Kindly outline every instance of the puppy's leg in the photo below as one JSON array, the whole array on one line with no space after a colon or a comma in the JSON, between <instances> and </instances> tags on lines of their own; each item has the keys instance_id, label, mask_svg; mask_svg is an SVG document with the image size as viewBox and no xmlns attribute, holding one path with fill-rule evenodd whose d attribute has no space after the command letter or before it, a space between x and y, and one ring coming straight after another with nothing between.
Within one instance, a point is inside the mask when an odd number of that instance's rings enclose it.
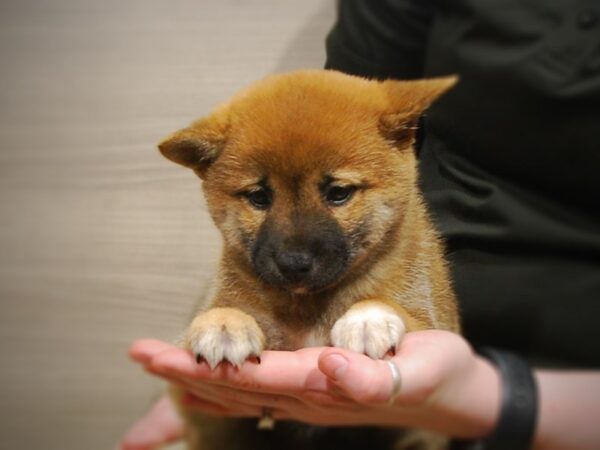
<instances>
[{"instance_id":1,"label":"puppy's leg","mask_svg":"<svg viewBox=\"0 0 600 450\"><path fill-rule=\"evenodd\" d=\"M414 319L400 306L392 302L381 300L366 300L354 304L342 317L337 320L331 331L331 340L334 346L344 348L365 354L375 359L380 359L389 351L395 349L400 342L406 331L425 328L419 322Z\"/></svg>"},{"instance_id":2,"label":"puppy's leg","mask_svg":"<svg viewBox=\"0 0 600 450\"><path fill-rule=\"evenodd\" d=\"M259 357L264 348L265 340L264 334L253 317L236 308L222 307L216 307L202 313L195 317L187 331L186 340L186 346L192 350L198 361L206 360L213 370L221 361L227 361L236 366L240 366L245 360L251 357Z\"/></svg>"}]
</instances>

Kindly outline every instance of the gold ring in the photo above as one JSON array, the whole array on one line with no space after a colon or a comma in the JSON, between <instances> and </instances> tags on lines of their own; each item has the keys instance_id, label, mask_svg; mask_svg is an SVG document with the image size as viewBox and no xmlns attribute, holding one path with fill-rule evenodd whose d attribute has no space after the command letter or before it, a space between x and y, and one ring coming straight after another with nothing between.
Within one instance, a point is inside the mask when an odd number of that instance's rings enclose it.
<instances>
[{"instance_id":1,"label":"gold ring","mask_svg":"<svg viewBox=\"0 0 600 450\"><path fill-rule=\"evenodd\" d=\"M260 430L272 430L275 425L275 421L272 415L272 409L264 407L262 410L262 415L257 424L257 428Z\"/></svg>"}]
</instances>

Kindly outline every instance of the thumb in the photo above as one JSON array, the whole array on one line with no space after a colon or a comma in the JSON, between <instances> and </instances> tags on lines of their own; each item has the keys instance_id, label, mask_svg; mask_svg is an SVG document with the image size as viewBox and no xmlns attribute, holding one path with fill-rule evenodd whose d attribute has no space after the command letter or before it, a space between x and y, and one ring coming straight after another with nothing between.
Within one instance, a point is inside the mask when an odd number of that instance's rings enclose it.
<instances>
[{"instance_id":1,"label":"thumb","mask_svg":"<svg viewBox=\"0 0 600 450\"><path fill-rule=\"evenodd\" d=\"M152 408L129 429L117 447L120 450L153 450L165 444L174 442L178 440L183 436L184 428L182 420L179 416L170 398L165 394L154 404Z\"/></svg>"},{"instance_id":2,"label":"thumb","mask_svg":"<svg viewBox=\"0 0 600 450\"><path fill-rule=\"evenodd\" d=\"M339 389L350 398L360 403L386 403L392 395L393 383L392 375L388 362L381 360L373 360L368 356L337 348L323 350L319 358L318 365L321 372Z\"/></svg>"}]
</instances>

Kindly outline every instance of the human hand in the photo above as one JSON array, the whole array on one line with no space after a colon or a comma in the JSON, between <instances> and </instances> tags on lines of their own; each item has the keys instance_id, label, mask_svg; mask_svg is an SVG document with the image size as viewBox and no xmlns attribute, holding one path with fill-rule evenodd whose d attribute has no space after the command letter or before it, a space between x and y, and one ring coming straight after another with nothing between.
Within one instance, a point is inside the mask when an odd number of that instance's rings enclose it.
<instances>
[{"instance_id":1,"label":"human hand","mask_svg":"<svg viewBox=\"0 0 600 450\"><path fill-rule=\"evenodd\" d=\"M264 407L270 408L276 420L295 420L322 425L366 425L423 427L454 436L475 437L487 434L493 427L498 409L500 393L499 379L494 369L485 361L475 356L464 339L453 333L436 330L409 333L405 336L393 360L402 376L402 389L392 405L388 404L392 386L392 377L388 363L338 348L309 348L291 352L266 351L261 356L262 364L247 362L238 370L227 364L221 364L212 372L206 364L198 364L188 352L155 340L140 340L131 347L130 353L133 359L143 365L147 371L185 388L188 393L184 400L187 406L209 414L231 417L259 417Z\"/></svg>"}]
</instances>

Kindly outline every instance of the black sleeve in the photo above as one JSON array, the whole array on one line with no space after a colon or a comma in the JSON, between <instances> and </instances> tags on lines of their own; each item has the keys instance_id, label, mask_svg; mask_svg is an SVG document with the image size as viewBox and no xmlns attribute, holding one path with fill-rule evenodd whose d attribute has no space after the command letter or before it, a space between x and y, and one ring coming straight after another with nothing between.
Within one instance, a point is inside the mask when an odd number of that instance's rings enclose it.
<instances>
[{"instance_id":1,"label":"black sleeve","mask_svg":"<svg viewBox=\"0 0 600 450\"><path fill-rule=\"evenodd\" d=\"M422 78L429 31L435 9L433 0L339 0L338 5L338 20L326 40L327 61L325 67L352 74L381 79L390 78L407 79Z\"/></svg>"}]
</instances>

